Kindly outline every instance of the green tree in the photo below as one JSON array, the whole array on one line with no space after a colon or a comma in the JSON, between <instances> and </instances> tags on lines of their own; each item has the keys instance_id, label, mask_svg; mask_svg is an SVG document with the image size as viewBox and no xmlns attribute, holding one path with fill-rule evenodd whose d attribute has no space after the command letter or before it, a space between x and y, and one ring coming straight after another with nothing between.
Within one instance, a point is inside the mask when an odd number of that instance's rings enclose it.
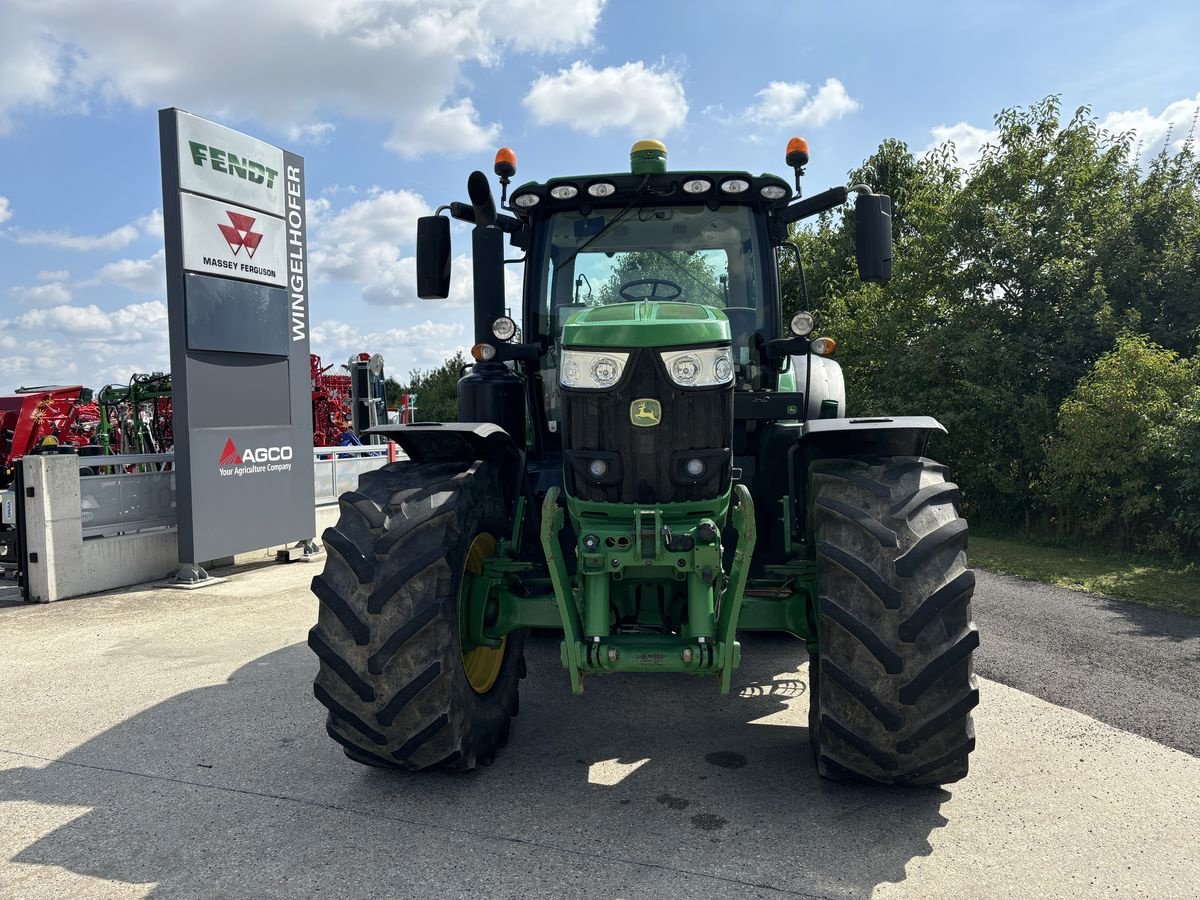
<instances>
[{"instance_id":1,"label":"green tree","mask_svg":"<svg viewBox=\"0 0 1200 900\"><path fill-rule=\"evenodd\" d=\"M1196 364L1150 341L1146 335L1123 334L1112 351L1102 355L1061 405L1056 432L1047 440L1045 469L1037 486L1054 512L1056 525L1067 535L1108 536L1123 546L1142 550L1178 552L1187 538L1174 511L1178 508L1179 491L1175 481L1182 464L1194 466L1196 461L1179 459L1180 446L1196 439L1190 428L1198 398ZM1184 490L1195 490L1195 480Z\"/></svg>"},{"instance_id":2,"label":"green tree","mask_svg":"<svg viewBox=\"0 0 1200 900\"><path fill-rule=\"evenodd\" d=\"M720 306L725 306L725 294L717 272L708 258L700 252L652 250L640 250L616 254L614 269L608 280L599 288L592 303L597 306L627 301L620 295L621 287L637 280L654 279L675 283L682 289L681 300ZM639 298L650 289L644 287L637 289ZM659 298L665 297L663 287L658 287Z\"/></svg>"},{"instance_id":3,"label":"green tree","mask_svg":"<svg viewBox=\"0 0 1200 900\"><path fill-rule=\"evenodd\" d=\"M384 385L385 391L385 403L388 408L394 409L399 407L401 394L404 393L404 388L394 377L389 375L385 379Z\"/></svg>"},{"instance_id":4,"label":"green tree","mask_svg":"<svg viewBox=\"0 0 1200 900\"><path fill-rule=\"evenodd\" d=\"M416 421L433 422L456 422L458 417L457 396L457 383L467 363L460 351L439 366L426 370L415 369L411 371L407 383L398 386L396 406L400 393L417 394Z\"/></svg>"},{"instance_id":5,"label":"green tree","mask_svg":"<svg viewBox=\"0 0 1200 900\"><path fill-rule=\"evenodd\" d=\"M1190 545L1200 554L1200 383L1185 402L1180 414L1173 425L1167 429L1165 436L1166 452L1170 461L1173 507L1170 514L1173 522L1178 529L1185 546ZM1200 364L1196 364L1196 371L1200 374Z\"/></svg>"},{"instance_id":6,"label":"green tree","mask_svg":"<svg viewBox=\"0 0 1200 900\"><path fill-rule=\"evenodd\" d=\"M1126 174L1123 193L1124 213L1106 234L1106 243L1101 250L1105 258L1105 287L1115 309L1125 311L1159 344L1188 354L1200 339L1200 169L1190 134L1180 150L1171 156L1165 148L1153 158L1144 174L1130 166Z\"/></svg>"},{"instance_id":7,"label":"green tree","mask_svg":"<svg viewBox=\"0 0 1200 900\"><path fill-rule=\"evenodd\" d=\"M1141 304L1156 304L1128 286L1145 282L1148 263L1135 266L1117 282L1114 275L1140 231L1129 224L1136 208L1159 209L1164 203L1135 195L1140 191L1156 198L1171 185L1169 208L1193 224L1173 224L1178 241L1195 225L1186 196L1195 189L1194 167L1180 164L1156 187L1144 187L1130 153L1130 136L1105 133L1085 107L1063 122L1056 97L1023 108L1006 110L996 116L997 136L970 170L959 169L949 146L915 159L900 142L888 141L849 178L885 188L894 200L895 272L887 285L861 285L853 275L853 210L830 216L797 233L794 240L806 253L811 299L823 332L838 338L853 413L935 414L951 432L933 448L955 470L969 514L996 523L1034 525L1045 512L1031 486L1043 465L1044 437L1052 431L1058 408L1079 379L1111 344L1120 329L1145 317ZM1174 321L1183 315L1173 307L1163 316Z\"/></svg>"}]
</instances>

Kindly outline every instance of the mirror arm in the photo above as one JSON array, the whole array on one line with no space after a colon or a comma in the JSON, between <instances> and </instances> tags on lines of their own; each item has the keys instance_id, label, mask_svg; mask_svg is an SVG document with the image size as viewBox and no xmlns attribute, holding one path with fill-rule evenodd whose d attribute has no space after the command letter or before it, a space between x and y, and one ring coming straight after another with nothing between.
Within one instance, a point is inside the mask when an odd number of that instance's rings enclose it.
<instances>
[{"instance_id":1,"label":"mirror arm","mask_svg":"<svg viewBox=\"0 0 1200 900\"><path fill-rule=\"evenodd\" d=\"M800 220L826 211L846 202L850 189L843 187L835 187L819 194L806 198L783 209L777 215L776 221L785 226Z\"/></svg>"},{"instance_id":2,"label":"mirror arm","mask_svg":"<svg viewBox=\"0 0 1200 900\"><path fill-rule=\"evenodd\" d=\"M518 218L501 213L497 215L495 225L502 231L514 237L513 245L523 249L528 247L526 239L528 232L527 227ZM474 225L476 221L474 208L471 204L460 202L452 202L437 209L437 213L447 209L452 218Z\"/></svg>"},{"instance_id":3,"label":"mirror arm","mask_svg":"<svg viewBox=\"0 0 1200 900\"><path fill-rule=\"evenodd\" d=\"M781 361L790 356L808 355L810 347L810 340L806 337L793 336L769 340L762 340L759 334L760 342L758 348L762 357L772 365L776 365Z\"/></svg>"}]
</instances>

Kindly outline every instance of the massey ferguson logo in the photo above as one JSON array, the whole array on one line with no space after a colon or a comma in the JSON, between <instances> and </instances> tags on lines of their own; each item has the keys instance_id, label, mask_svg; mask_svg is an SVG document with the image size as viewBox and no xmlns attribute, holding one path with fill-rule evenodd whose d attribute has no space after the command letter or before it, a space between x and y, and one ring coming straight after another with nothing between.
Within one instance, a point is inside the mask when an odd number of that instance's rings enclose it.
<instances>
[{"instance_id":1,"label":"massey ferguson logo","mask_svg":"<svg viewBox=\"0 0 1200 900\"><path fill-rule=\"evenodd\" d=\"M293 450L291 446L277 446L250 448L240 452L230 437L226 442L218 462L219 473L222 477L250 475L267 472L286 472L292 469Z\"/></svg>"},{"instance_id":2,"label":"massey ferguson logo","mask_svg":"<svg viewBox=\"0 0 1200 900\"><path fill-rule=\"evenodd\" d=\"M232 225L218 223L218 226L235 257L244 247L249 258L253 258L263 237L263 233L258 233L251 230L256 220L255 218L227 210L226 213Z\"/></svg>"}]
</instances>

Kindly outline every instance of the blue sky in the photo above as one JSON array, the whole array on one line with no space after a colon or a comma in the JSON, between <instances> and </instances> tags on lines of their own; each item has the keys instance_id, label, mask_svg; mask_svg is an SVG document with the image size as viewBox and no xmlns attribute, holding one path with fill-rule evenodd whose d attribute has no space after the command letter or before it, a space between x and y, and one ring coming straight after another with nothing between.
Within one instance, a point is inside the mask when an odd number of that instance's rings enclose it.
<instances>
[{"instance_id":1,"label":"blue sky","mask_svg":"<svg viewBox=\"0 0 1200 900\"><path fill-rule=\"evenodd\" d=\"M723 168L787 174L782 157L788 136L803 133L814 151L806 184L810 193L838 183L887 136L903 139L916 151L952 138L964 166L977 154L997 111L1059 93L1067 110L1088 103L1107 127L1138 130L1148 147L1160 147L1170 124L1185 132L1200 101L1200 5L1180 2L797 3L751 0L738 4L580 0L405 0L259 0L255 3L57 0L4 0L0 5L0 391L47 381L98 386L168 366L156 109L175 105L301 153L306 158L311 228L313 350L335 363L360 350L383 353L393 375L436 364L470 342L469 239L458 236L452 297L446 302L419 302L412 287L415 217L450 199L465 199L465 177L473 167L489 170L496 147L512 145L519 157L518 181L625 168L631 141L650 136L666 141L674 168Z\"/></svg>"}]
</instances>

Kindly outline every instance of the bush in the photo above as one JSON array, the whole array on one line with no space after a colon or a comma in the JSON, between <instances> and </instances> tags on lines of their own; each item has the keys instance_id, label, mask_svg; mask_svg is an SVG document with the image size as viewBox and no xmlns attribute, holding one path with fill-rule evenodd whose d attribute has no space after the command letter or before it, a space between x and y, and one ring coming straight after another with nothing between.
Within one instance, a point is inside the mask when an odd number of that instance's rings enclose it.
<instances>
[{"instance_id":1,"label":"bush","mask_svg":"<svg viewBox=\"0 0 1200 900\"><path fill-rule=\"evenodd\" d=\"M1046 464L1035 487L1052 511L1053 522L1061 535L1107 538L1117 545L1147 552L1178 553L1195 542L1197 520L1182 512L1181 493L1200 494L1200 473L1195 472L1196 456L1189 453L1199 441L1195 406L1200 395L1197 385L1197 365L1158 345L1144 335L1124 334L1076 385L1059 410L1057 427L1045 444Z\"/></svg>"}]
</instances>

